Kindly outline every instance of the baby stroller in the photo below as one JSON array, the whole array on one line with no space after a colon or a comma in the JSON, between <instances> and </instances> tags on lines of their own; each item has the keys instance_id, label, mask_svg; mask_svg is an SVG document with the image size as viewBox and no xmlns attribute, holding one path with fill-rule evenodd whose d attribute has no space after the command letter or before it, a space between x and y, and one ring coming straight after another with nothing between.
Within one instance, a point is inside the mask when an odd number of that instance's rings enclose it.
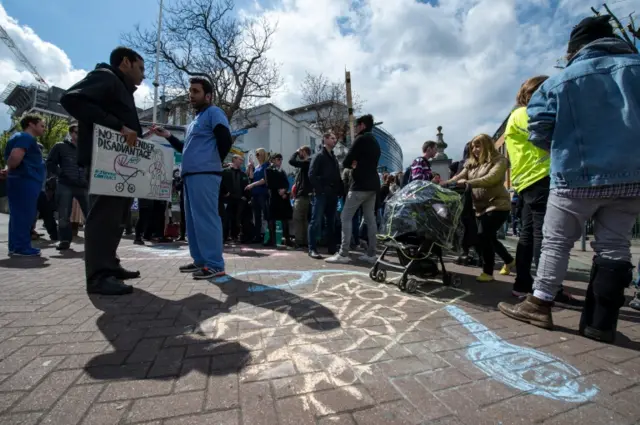
<instances>
[{"instance_id":1,"label":"baby stroller","mask_svg":"<svg viewBox=\"0 0 640 425\"><path fill-rule=\"evenodd\" d=\"M383 222L383 234L377 237L386 246L368 275L373 281L382 282L386 281L387 269L402 273L397 285L401 290L414 294L421 283L415 278L430 279L442 274L442 281L445 286L458 286L461 280L447 271L443 260L443 248L458 248L462 237L463 229L459 222L463 207L460 195L453 191L427 181L414 181L396 193L387 202ZM396 252L398 260L396 264L384 258L392 250Z\"/></svg>"},{"instance_id":2,"label":"baby stroller","mask_svg":"<svg viewBox=\"0 0 640 425\"><path fill-rule=\"evenodd\" d=\"M123 181L116 184L114 189L118 192L123 192L126 183L129 194L130 193L134 193L136 189L135 185L133 183L129 183L129 180L136 177L140 173L144 175L143 171L131 166L127 164L128 159L127 155L122 154L117 156L114 160L114 170L117 175L120 176Z\"/></svg>"}]
</instances>

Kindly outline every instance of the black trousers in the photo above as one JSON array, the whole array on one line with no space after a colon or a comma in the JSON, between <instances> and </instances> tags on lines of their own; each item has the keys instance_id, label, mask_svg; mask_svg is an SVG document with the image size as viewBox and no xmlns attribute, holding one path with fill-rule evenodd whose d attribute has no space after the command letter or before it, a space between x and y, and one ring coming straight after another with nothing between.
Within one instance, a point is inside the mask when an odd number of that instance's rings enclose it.
<instances>
[{"instance_id":1,"label":"black trousers","mask_svg":"<svg viewBox=\"0 0 640 425\"><path fill-rule=\"evenodd\" d=\"M533 279L531 272L532 262L538 263L540 255L543 236L542 231L549 193L550 177L545 177L527 188L520 191L519 195L522 202L522 213L520 234L516 254L516 277L513 289L519 292L528 293L532 291Z\"/></svg>"},{"instance_id":2,"label":"black trousers","mask_svg":"<svg viewBox=\"0 0 640 425\"><path fill-rule=\"evenodd\" d=\"M184 189L181 189L179 193L180 193L180 198L179 196L180 202L180 237L184 239L186 236L186 226L185 215L184 194Z\"/></svg>"},{"instance_id":3,"label":"black trousers","mask_svg":"<svg viewBox=\"0 0 640 425\"><path fill-rule=\"evenodd\" d=\"M121 240L125 225L127 216L131 207L132 199L112 196L95 195L90 198L91 203L90 210L85 223L85 269L87 282L111 276L114 271L120 268L120 261L117 255L117 249Z\"/></svg>"},{"instance_id":4,"label":"black trousers","mask_svg":"<svg viewBox=\"0 0 640 425\"><path fill-rule=\"evenodd\" d=\"M47 195L45 191L41 191L38 198L37 205L39 216L44 222L44 226L49 236L53 240L58 240L58 227L54 215L54 206L52 201Z\"/></svg>"},{"instance_id":5,"label":"black trousers","mask_svg":"<svg viewBox=\"0 0 640 425\"><path fill-rule=\"evenodd\" d=\"M223 232L225 240L230 237L234 239L238 238L242 230L243 235L247 233L244 228L245 221L244 218L246 216L245 211L247 204L245 200L234 198L226 198L224 203L226 205L223 223Z\"/></svg>"},{"instance_id":6,"label":"black trousers","mask_svg":"<svg viewBox=\"0 0 640 425\"><path fill-rule=\"evenodd\" d=\"M504 246L497 238L497 234L499 230L505 223L509 215L509 211L490 211L478 217L479 226L478 227L478 242L483 260L483 272L492 276L494 270L496 253L506 264L512 263L514 259L508 252Z\"/></svg>"}]
</instances>

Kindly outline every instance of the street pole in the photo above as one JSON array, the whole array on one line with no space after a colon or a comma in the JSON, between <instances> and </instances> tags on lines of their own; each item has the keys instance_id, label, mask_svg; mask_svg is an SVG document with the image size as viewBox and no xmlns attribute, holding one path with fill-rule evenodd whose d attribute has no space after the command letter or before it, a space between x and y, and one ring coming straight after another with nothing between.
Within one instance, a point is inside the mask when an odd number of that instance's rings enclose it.
<instances>
[{"instance_id":1,"label":"street pole","mask_svg":"<svg viewBox=\"0 0 640 425\"><path fill-rule=\"evenodd\" d=\"M354 133L354 114L352 101L351 82L350 71L345 70L346 94L347 100L348 114L349 126L350 138L352 144L355 136Z\"/></svg>"},{"instance_id":2,"label":"street pole","mask_svg":"<svg viewBox=\"0 0 640 425\"><path fill-rule=\"evenodd\" d=\"M160 48L161 40L162 15L163 9L163 0L160 0L160 4L158 22L157 36L156 45L156 52L155 73L153 85L154 87L153 116L153 124L157 124L157 107L158 103L159 73Z\"/></svg>"}]
</instances>

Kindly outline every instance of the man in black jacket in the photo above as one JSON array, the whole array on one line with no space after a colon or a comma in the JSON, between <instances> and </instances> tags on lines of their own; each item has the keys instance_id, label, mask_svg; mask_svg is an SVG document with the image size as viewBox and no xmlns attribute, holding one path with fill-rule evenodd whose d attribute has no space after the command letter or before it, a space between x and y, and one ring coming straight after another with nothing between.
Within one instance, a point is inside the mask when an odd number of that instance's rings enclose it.
<instances>
[{"instance_id":1,"label":"man in black jacket","mask_svg":"<svg viewBox=\"0 0 640 425\"><path fill-rule=\"evenodd\" d=\"M133 94L144 78L144 60L137 52L124 47L118 47L110 54L110 64L101 63L82 80L71 87L61 99L60 103L70 114L79 121L78 150L78 164L90 170L93 147L93 129L95 123L120 132L126 139L127 144L134 147L137 137L143 135L134 100ZM124 230L124 225L132 202L131 198L99 195L91 197L91 206L85 225L85 264L87 284L87 292L108 295L119 295L131 293L132 287L123 283L123 279L139 277L139 272L128 271L122 268L116 252Z\"/></svg>"},{"instance_id":2,"label":"man in black jacket","mask_svg":"<svg viewBox=\"0 0 640 425\"><path fill-rule=\"evenodd\" d=\"M289 164L292 166L299 169L296 179L296 192L293 215L294 232L296 247L302 247L307 245L309 204L310 204L309 196L312 190L309 178L309 168L311 161L311 150L309 146L302 146L290 157Z\"/></svg>"},{"instance_id":3,"label":"man in black jacket","mask_svg":"<svg viewBox=\"0 0 640 425\"><path fill-rule=\"evenodd\" d=\"M84 216L87 217L89 208L88 183L85 169L78 164L77 152L78 124L72 124L69 128L69 138L54 145L48 155L46 162L48 172L56 177L56 186L55 197L58 214L58 233L60 241L57 246L57 250L65 250L69 249L73 237L70 220L72 211L73 199L77 200Z\"/></svg>"},{"instance_id":4,"label":"man in black jacket","mask_svg":"<svg viewBox=\"0 0 640 425\"><path fill-rule=\"evenodd\" d=\"M245 227L246 223L243 219L247 203L245 188L249 183L248 175L240 169L243 163L243 158L239 155L233 155L231 159L231 165L223 170L222 175L221 192L222 200L226 207L223 224L223 233L225 242L229 237L233 240L238 240L240 236L240 229L242 228L243 239L249 236L252 233Z\"/></svg>"},{"instance_id":5,"label":"man in black jacket","mask_svg":"<svg viewBox=\"0 0 640 425\"><path fill-rule=\"evenodd\" d=\"M333 255L336 250L334 239L335 217L337 210L338 198L344 195L339 165L333 152L337 139L333 133L329 132L323 136L323 149L312 157L309 168L309 180L315 195L313 200L311 221L308 227L308 238L309 256L316 259L323 258L318 253L316 248L322 224L323 218L326 217L327 225L327 243L329 255Z\"/></svg>"},{"instance_id":6,"label":"man in black jacket","mask_svg":"<svg viewBox=\"0 0 640 425\"><path fill-rule=\"evenodd\" d=\"M372 115L363 115L356 120L356 130L358 134L348 152L343 162L343 167L352 169L352 183L346 198L341 215L342 235L342 244L338 253L325 261L332 263L349 263L349 252L352 234L352 219L357 210L362 206L363 213L368 232L368 247L367 254L361 256L360 261L375 262L376 258L376 236L377 232L376 217L376 200L380 187L380 179L377 172L378 162L381 154L379 145L372 132L374 121Z\"/></svg>"}]
</instances>

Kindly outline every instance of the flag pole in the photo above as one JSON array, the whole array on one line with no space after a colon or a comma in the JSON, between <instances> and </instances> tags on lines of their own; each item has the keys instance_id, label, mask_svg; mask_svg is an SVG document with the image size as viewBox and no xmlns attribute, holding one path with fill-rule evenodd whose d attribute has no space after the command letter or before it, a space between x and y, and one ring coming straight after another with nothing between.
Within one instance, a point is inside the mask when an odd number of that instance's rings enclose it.
<instances>
[{"instance_id":1,"label":"flag pole","mask_svg":"<svg viewBox=\"0 0 640 425\"><path fill-rule=\"evenodd\" d=\"M160 48L161 40L162 15L163 11L163 0L160 0L160 4L158 22L157 36L156 45L156 52L155 73L153 85L154 87L153 114L153 123L156 124L157 122L157 107L158 103L159 73Z\"/></svg>"}]
</instances>

